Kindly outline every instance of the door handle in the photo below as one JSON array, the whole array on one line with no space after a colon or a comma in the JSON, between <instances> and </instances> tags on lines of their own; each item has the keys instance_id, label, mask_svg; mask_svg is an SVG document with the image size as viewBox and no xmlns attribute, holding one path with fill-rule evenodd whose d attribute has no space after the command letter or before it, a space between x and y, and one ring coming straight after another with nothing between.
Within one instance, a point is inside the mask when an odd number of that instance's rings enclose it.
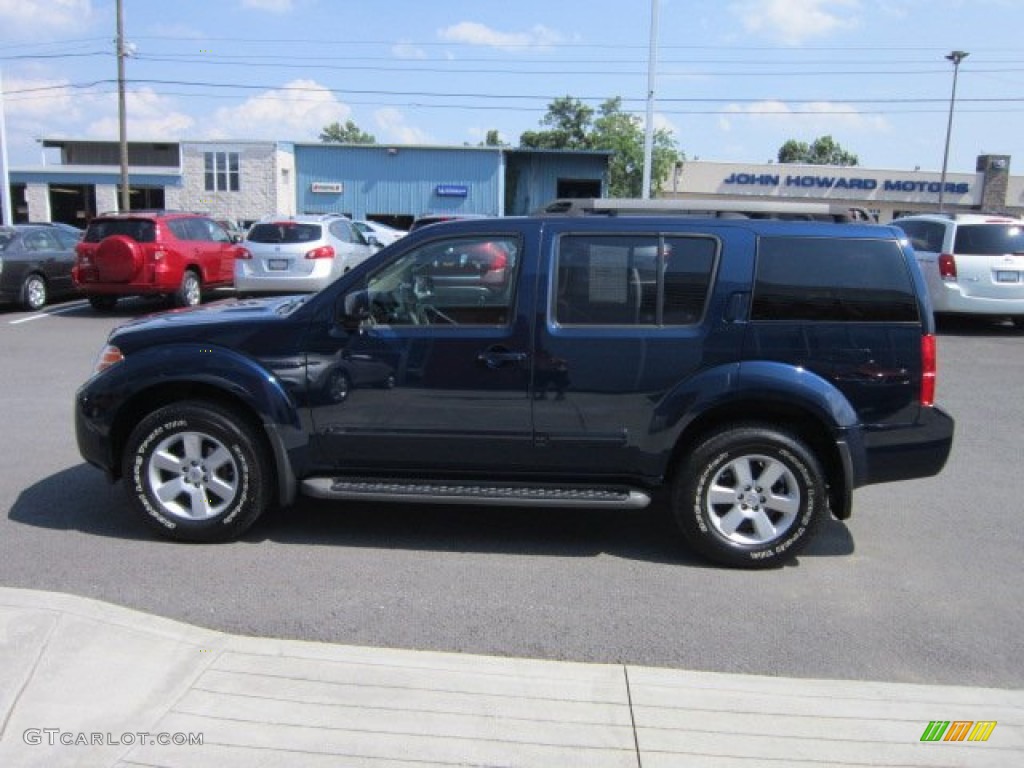
<instances>
[{"instance_id":1,"label":"door handle","mask_svg":"<svg viewBox=\"0 0 1024 768\"><path fill-rule=\"evenodd\" d=\"M518 352L509 350L503 347L493 347L478 354L477 361L490 369L495 369L500 368L508 364L514 364L521 363L527 359L527 354L524 352Z\"/></svg>"}]
</instances>

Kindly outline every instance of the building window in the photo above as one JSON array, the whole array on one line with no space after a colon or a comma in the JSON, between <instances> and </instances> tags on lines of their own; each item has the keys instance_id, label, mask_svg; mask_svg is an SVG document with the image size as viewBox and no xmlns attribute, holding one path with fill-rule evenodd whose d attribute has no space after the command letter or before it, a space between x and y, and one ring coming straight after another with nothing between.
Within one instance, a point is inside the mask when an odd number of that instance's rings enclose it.
<instances>
[{"instance_id":1,"label":"building window","mask_svg":"<svg viewBox=\"0 0 1024 768\"><path fill-rule=\"evenodd\" d=\"M239 152L205 152L204 157L205 185L205 191L239 191Z\"/></svg>"}]
</instances>

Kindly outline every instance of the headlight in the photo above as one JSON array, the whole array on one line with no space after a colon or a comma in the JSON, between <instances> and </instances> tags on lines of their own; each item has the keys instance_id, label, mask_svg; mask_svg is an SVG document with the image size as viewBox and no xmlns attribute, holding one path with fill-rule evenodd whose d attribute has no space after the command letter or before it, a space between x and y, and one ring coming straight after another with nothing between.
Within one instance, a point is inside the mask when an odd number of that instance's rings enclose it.
<instances>
[{"instance_id":1,"label":"headlight","mask_svg":"<svg viewBox=\"0 0 1024 768\"><path fill-rule=\"evenodd\" d=\"M124 360L124 355L118 347L108 344L102 349L95 362L93 371L94 375L99 373L111 367Z\"/></svg>"}]
</instances>

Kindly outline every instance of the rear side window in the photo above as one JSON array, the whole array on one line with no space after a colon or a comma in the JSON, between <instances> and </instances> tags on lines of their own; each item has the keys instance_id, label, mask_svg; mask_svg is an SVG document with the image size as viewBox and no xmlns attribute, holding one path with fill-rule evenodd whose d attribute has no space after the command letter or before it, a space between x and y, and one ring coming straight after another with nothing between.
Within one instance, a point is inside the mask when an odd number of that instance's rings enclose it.
<instances>
[{"instance_id":1,"label":"rear side window","mask_svg":"<svg viewBox=\"0 0 1024 768\"><path fill-rule=\"evenodd\" d=\"M943 249L944 236L948 225L936 222L926 221L910 221L902 222L898 220L892 223L904 232L913 248L917 251L933 253L941 253Z\"/></svg>"},{"instance_id":2,"label":"rear side window","mask_svg":"<svg viewBox=\"0 0 1024 768\"><path fill-rule=\"evenodd\" d=\"M959 254L990 255L999 255L1024 253L1024 230L1020 225L987 223L972 225L968 224L958 226L955 236L954 253Z\"/></svg>"},{"instance_id":3,"label":"rear side window","mask_svg":"<svg viewBox=\"0 0 1024 768\"><path fill-rule=\"evenodd\" d=\"M152 220L140 219L104 219L91 222L83 238L85 242L98 243L108 237L116 235L128 237L140 243L149 243L154 242L156 229L155 224Z\"/></svg>"},{"instance_id":4,"label":"rear side window","mask_svg":"<svg viewBox=\"0 0 1024 768\"><path fill-rule=\"evenodd\" d=\"M752 312L753 320L846 321L902 322L919 320L918 303L902 250L896 241L840 238L765 237L760 240Z\"/></svg>"},{"instance_id":5,"label":"rear side window","mask_svg":"<svg viewBox=\"0 0 1024 768\"><path fill-rule=\"evenodd\" d=\"M263 223L254 225L250 230L247 239L252 242L261 243L273 243L290 244L310 242L321 239L322 233L321 225L291 222Z\"/></svg>"},{"instance_id":6,"label":"rear side window","mask_svg":"<svg viewBox=\"0 0 1024 768\"><path fill-rule=\"evenodd\" d=\"M554 319L560 325L686 325L698 322L702 316L718 252L718 241L708 236L670 237L653 235L570 235L560 238L557 260Z\"/></svg>"}]
</instances>

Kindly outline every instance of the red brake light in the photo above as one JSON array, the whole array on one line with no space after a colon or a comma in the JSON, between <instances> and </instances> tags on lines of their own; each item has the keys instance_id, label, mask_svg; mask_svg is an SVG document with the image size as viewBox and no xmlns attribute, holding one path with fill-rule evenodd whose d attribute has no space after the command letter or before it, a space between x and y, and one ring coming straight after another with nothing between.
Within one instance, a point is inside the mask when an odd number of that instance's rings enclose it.
<instances>
[{"instance_id":1,"label":"red brake light","mask_svg":"<svg viewBox=\"0 0 1024 768\"><path fill-rule=\"evenodd\" d=\"M235 251L235 258L237 259L248 260L252 259L252 255L250 251L243 247L238 247Z\"/></svg>"},{"instance_id":2,"label":"red brake light","mask_svg":"<svg viewBox=\"0 0 1024 768\"><path fill-rule=\"evenodd\" d=\"M308 259L329 259L334 258L335 252L332 246L326 245L327 246L322 246L307 252L305 258Z\"/></svg>"},{"instance_id":3,"label":"red brake light","mask_svg":"<svg viewBox=\"0 0 1024 768\"><path fill-rule=\"evenodd\" d=\"M938 262L940 276L944 280L953 281L957 281L957 271L955 259L952 254L940 254Z\"/></svg>"},{"instance_id":4,"label":"red brake light","mask_svg":"<svg viewBox=\"0 0 1024 768\"><path fill-rule=\"evenodd\" d=\"M921 347L922 369L922 375L920 393L920 404L925 407L934 405L935 397L937 366L936 337L932 334L924 334L922 338Z\"/></svg>"}]
</instances>

